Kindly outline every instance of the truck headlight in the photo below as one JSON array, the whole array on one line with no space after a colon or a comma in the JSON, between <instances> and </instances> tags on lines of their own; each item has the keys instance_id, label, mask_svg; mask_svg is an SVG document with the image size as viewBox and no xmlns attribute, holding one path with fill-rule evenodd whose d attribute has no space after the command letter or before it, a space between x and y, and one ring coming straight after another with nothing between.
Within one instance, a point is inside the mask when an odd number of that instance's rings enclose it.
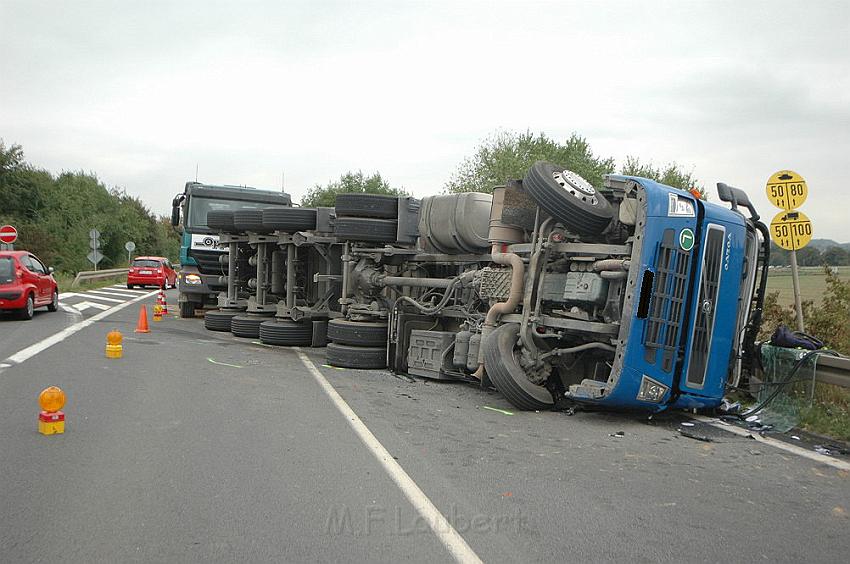
<instances>
[{"instance_id":1,"label":"truck headlight","mask_svg":"<svg viewBox=\"0 0 850 564\"><path fill-rule=\"evenodd\" d=\"M653 403L661 403L669 388L665 385L645 375L643 375L638 393L636 397L637 400Z\"/></svg>"},{"instance_id":2,"label":"truck headlight","mask_svg":"<svg viewBox=\"0 0 850 564\"><path fill-rule=\"evenodd\" d=\"M185 274L184 277L184 283L191 285L201 285L202 281L200 276L196 274Z\"/></svg>"}]
</instances>

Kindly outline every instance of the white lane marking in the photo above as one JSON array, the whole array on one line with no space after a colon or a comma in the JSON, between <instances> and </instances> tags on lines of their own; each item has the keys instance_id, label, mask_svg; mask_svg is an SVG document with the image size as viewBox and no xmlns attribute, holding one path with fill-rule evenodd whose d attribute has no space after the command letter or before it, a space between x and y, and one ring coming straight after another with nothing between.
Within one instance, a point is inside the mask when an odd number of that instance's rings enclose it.
<instances>
[{"instance_id":1,"label":"white lane marking","mask_svg":"<svg viewBox=\"0 0 850 564\"><path fill-rule=\"evenodd\" d=\"M159 291L154 291L147 294L143 295L119 305L114 306L91 317L74 324L65 329L21 350L5 359L5 363L19 364L52 346L66 339L75 333L104 318L122 309L151 296L155 295Z\"/></svg>"},{"instance_id":2,"label":"white lane marking","mask_svg":"<svg viewBox=\"0 0 850 564\"><path fill-rule=\"evenodd\" d=\"M71 292L60 293L59 300L61 301L65 299L70 297L81 296L82 294Z\"/></svg>"},{"instance_id":3,"label":"white lane marking","mask_svg":"<svg viewBox=\"0 0 850 564\"><path fill-rule=\"evenodd\" d=\"M742 437L751 437L758 441L774 447L817 462L822 463L841 470L850 471L850 463L845 461L811 451L801 447L755 433L743 428L738 427L734 425L725 425L712 418L700 415L689 415L689 417L714 427Z\"/></svg>"},{"instance_id":4,"label":"white lane marking","mask_svg":"<svg viewBox=\"0 0 850 564\"><path fill-rule=\"evenodd\" d=\"M457 562L479 563L483 562L451 524L379 441L322 374L315 365L299 347L293 347L299 358L338 410L346 419L353 430L375 457L431 529Z\"/></svg>"},{"instance_id":5,"label":"white lane marking","mask_svg":"<svg viewBox=\"0 0 850 564\"><path fill-rule=\"evenodd\" d=\"M100 295L95 295L94 292L88 292L79 296L81 297L85 297L89 298L108 302L119 303L123 303L127 300L114 299L116 298L102 296Z\"/></svg>"},{"instance_id":6,"label":"white lane marking","mask_svg":"<svg viewBox=\"0 0 850 564\"><path fill-rule=\"evenodd\" d=\"M81 312L89 308L97 309L103 311L108 309L112 306L86 301L85 301L74 304L69 304L69 307L72 307L78 311Z\"/></svg>"},{"instance_id":7,"label":"white lane marking","mask_svg":"<svg viewBox=\"0 0 850 564\"><path fill-rule=\"evenodd\" d=\"M92 293L105 295L110 296L133 297L137 297L137 293L130 293L126 291L121 291L113 290L109 288L103 288L100 290L90 290L86 293Z\"/></svg>"},{"instance_id":8,"label":"white lane marking","mask_svg":"<svg viewBox=\"0 0 850 564\"><path fill-rule=\"evenodd\" d=\"M0 368L7 368L13 365L5 363L0 363Z\"/></svg>"},{"instance_id":9,"label":"white lane marking","mask_svg":"<svg viewBox=\"0 0 850 564\"><path fill-rule=\"evenodd\" d=\"M126 288L122 286L120 291L123 292L139 294L146 293L150 290L139 290Z\"/></svg>"}]
</instances>

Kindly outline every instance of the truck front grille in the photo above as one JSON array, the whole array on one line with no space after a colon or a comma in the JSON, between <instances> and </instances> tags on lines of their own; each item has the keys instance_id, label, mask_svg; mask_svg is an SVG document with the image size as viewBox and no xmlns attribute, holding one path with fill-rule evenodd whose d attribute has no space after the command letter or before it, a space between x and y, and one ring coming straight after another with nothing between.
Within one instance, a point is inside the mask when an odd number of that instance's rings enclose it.
<instances>
[{"instance_id":1,"label":"truck front grille","mask_svg":"<svg viewBox=\"0 0 850 564\"><path fill-rule=\"evenodd\" d=\"M723 227L715 225L709 225L702 254L700 286L695 321L691 343L691 349L686 381L688 386L696 388L702 388L705 381L715 317L720 280L722 272L725 232Z\"/></svg>"},{"instance_id":2,"label":"truck front grille","mask_svg":"<svg viewBox=\"0 0 850 564\"><path fill-rule=\"evenodd\" d=\"M226 274L227 268L226 264L222 265L219 261L219 257L223 256L222 252L211 251L207 251L192 249L189 254L197 263L199 271L203 274L215 274L222 275Z\"/></svg>"},{"instance_id":3,"label":"truck front grille","mask_svg":"<svg viewBox=\"0 0 850 564\"><path fill-rule=\"evenodd\" d=\"M662 370L668 372L672 370L680 335L683 315L683 307L687 285L687 277L691 255L679 247L674 229L665 229L662 240L657 249L654 278L643 342L645 349L645 358L648 363L655 364L659 361L658 357L660 352L660 362Z\"/></svg>"}]
</instances>

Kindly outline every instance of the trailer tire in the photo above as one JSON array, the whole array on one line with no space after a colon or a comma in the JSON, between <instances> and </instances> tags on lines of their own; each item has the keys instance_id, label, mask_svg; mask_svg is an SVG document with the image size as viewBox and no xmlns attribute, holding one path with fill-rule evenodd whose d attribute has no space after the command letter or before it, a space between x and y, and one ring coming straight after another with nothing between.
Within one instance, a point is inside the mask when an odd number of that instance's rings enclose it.
<instances>
[{"instance_id":1,"label":"trailer tire","mask_svg":"<svg viewBox=\"0 0 850 564\"><path fill-rule=\"evenodd\" d=\"M544 387L533 384L526 376L523 370L519 365L514 354L515 346L518 340L519 324L515 323L509 323L496 328L481 345L484 349L484 365L488 376L498 391L503 394L508 401L520 410L547 410L552 408L554 401L549 391Z\"/></svg>"},{"instance_id":2,"label":"trailer tire","mask_svg":"<svg viewBox=\"0 0 850 564\"><path fill-rule=\"evenodd\" d=\"M236 231L240 232L269 233L273 230L263 224L263 209L250 209L248 210L238 210L233 212L233 221Z\"/></svg>"},{"instance_id":3,"label":"trailer tire","mask_svg":"<svg viewBox=\"0 0 850 564\"><path fill-rule=\"evenodd\" d=\"M564 171L564 167L543 161L537 161L528 171L523 181L523 186L543 210L564 223L565 227L579 234L593 235L601 233L610 223L615 213L607 199L588 183L578 186L561 177L557 180L555 175Z\"/></svg>"},{"instance_id":4,"label":"trailer tire","mask_svg":"<svg viewBox=\"0 0 850 564\"><path fill-rule=\"evenodd\" d=\"M335 212L338 217L360 217L394 219L398 218L398 198L394 196L375 194L349 193L338 194L335 203Z\"/></svg>"},{"instance_id":5,"label":"trailer tire","mask_svg":"<svg viewBox=\"0 0 850 564\"><path fill-rule=\"evenodd\" d=\"M216 210L207 212L207 226L211 229L215 229L224 232L232 233L237 231L237 230L234 224L234 211Z\"/></svg>"},{"instance_id":6,"label":"trailer tire","mask_svg":"<svg viewBox=\"0 0 850 564\"><path fill-rule=\"evenodd\" d=\"M388 330L388 324L385 322L363 322L340 319L334 319L328 322L327 338L333 342L344 345L348 345L374 347L386 346Z\"/></svg>"},{"instance_id":7,"label":"trailer tire","mask_svg":"<svg viewBox=\"0 0 850 564\"><path fill-rule=\"evenodd\" d=\"M301 322L297 322L290 320L285 320L273 319L262 322L259 326L259 338L262 343L281 346L308 346L312 344L313 325L311 321Z\"/></svg>"},{"instance_id":8,"label":"trailer tire","mask_svg":"<svg viewBox=\"0 0 850 564\"><path fill-rule=\"evenodd\" d=\"M258 338L260 324L269 319L267 316L263 316L248 314L234 316L231 320L231 332L235 337L252 338Z\"/></svg>"},{"instance_id":9,"label":"trailer tire","mask_svg":"<svg viewBox=\"0 0 850 564\"><path fill-rule=\"evenodd\" d=\"M386 354L387 356L387 347L364 347L344 345L333 343L328 343L326 350L327 365L345 368L366 369L372 369L385 368L387 365Z\"/></svg>"},{"instance_id":10,"label":"trailer tire","mask_svg":"<svg viewBox=\"0 0 850 564\"><path fill-rule=\"evenodd\" d=\"M395 242L397 239L397 221L393 220L383 219L343 217L338 217L335 222L334 229L334 234L338 239L355 241L372 242Z\"/></svg>"},{"instance_id":11,"label":"trailer tire","mask_svg":"<svg viewBox=\"0 0 850 564\"><path fill-rule=\"evenodd\" d=\"M316 229L316 219L317 213L315 208L267 208L262 211L262 222L265 227L269 229L290 233L300 231L308 231Z\"/></svg>"},{"instance_id":12,"label":"trailer tire","mask_svg":"<svg viewBox=\"0 0 850 564\"><path fill-rule=\"evenodd\" d=\"M227 332L231 332L231 319L240 313L236 311L212 310L205 312L204 318L204 325L206 329L212 331Z\"/></svg>"}]
</instances>

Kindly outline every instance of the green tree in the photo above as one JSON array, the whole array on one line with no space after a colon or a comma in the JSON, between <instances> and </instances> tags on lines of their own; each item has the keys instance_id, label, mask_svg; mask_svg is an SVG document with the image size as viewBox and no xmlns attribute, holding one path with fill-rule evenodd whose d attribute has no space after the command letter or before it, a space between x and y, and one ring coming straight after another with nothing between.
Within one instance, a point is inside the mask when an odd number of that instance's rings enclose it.
<instances>
[{"instance_id":1,"label":"green tree","mask_svg":"<svg viewBox=\"0 0 850 564\"><path fill-rule=\"evenodd\" d=\"M20 145L7 146L0 140L0 223L11 223L19 229L19 239L15 247L32 251L57 270L71 273L92 268L86 257L89 250L89 230L96 227L101 233L101 251L105 256L101 267L122 266L126 264L125 241L134 240L140 253L176 258L179 245L176 234L148 210L139 199L131 196L119 188L108 189L94 174L82 172L65 172L56 177L27 163Z\"/></svg>"},{"instance_id":2,"label":"green tree","mask_svg":"<svg viewBox=\"0 0 850 564\"><path fill-rule=\"evenodd\" d=\"M823 259L820 251L816 248L810 245L796 251L798 266L819 266L823 264Z\"/></svg>"},{"instance_id":3,"label":"green tree","mask_svg":"<svg viewBox=\"0 0 850 564\"><path fill-rule=\"evenodd\" d=\"M486 138L476 149L473 155L464 159L444 187L449 192L467 192L472 191L489 193L496 187L511 179L522 178L530 167L539 159L559 164L577 173L596 186L602 186L605 175L615 172L616 168L614 159L595 155L585 138L574 133L564 142L553 139L543 132L535 133L528 130L521 133L509 131L499 131ZM686 172L673 162L660 168L628 156L620 172L622 174L647 177L671 186L687 190L694 187L704 193L691 172Z\"/></svg>"},{"instance_id":4,"label":"green tree","mask_svg":"<svg viewBox=\"0 0 850 564\"><path fill-rule=\"evenodd\" d=\"M850 265L850 252L838 246L832 246L825 250L822 255L822 259L825 264L829 266L843 266Z\"/></svg>"},{"instance_id":5,"label":"green tree","mask_svg":"<svg viewBox=\"0 0 850 564\"><path fill-rule=\"evenodd\" d=\"M693 172L686 172L675 163L669 163L661 167L657 167L649 163L642 163L638 157L628 156L625 163L621 169L620 173L624 175L642 177L651 179L666 185L684 190L697 189L704 199L707 195L704 189L697 181L693 175Z\"/></svg>"},{"instance_id":6,"label":"green tree","mask_svg":"<svg viewBox=\"0 0 850 564\"><path fill-rule=\"evenodd\" d=\"M604 175L614 171L615 161L610 158L602 158L594 155L585 139L574 133L563 143L550 138L544 133L534 133L529 130L522 133L507 131L498 131L483 141L476 149L473 155L464 159L444 187L449 192L478 192L491 193L494 187L504 185L506 181L523 177L528 169L538 160L545 160L560 164L579 174L596 186L602 185Z\"/></svg>"},{"instance_id":7,"label":"green tree","mask_svg":"<svg viewBox=\"0 0 850 564\"><path fill-rule=\"evenodd\" d=\"M382 194L397 196L407 194L403 189L393 187L377 172L367 177L361 171L353 172L349 171L341 176L338 181L332 181L325 185L316 185L310 189L301 201L301 205L307 207L329 207L334 206L337 195L343 193L359 193Z\"/></svg>"}]
</instances>

